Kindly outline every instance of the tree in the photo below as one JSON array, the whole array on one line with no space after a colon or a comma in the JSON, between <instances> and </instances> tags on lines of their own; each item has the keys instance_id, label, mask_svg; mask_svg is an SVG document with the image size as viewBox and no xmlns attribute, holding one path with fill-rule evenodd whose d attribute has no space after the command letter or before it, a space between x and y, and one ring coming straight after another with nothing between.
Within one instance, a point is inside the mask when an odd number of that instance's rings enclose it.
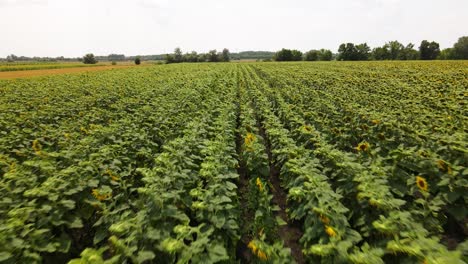
<instances>
[{"instance_id":1,"label":"tree","mask_svg":"<svg viewBox=\"0 0 468 264\"><path fill-rule=\"evenodd\" d=\"M454 52L453 48L449 48L442 50L437 59L446 60L448 60L455 59Z\"/></svg>"},{"instance_id":2,"label":"tree","mask_svg":"<svg viewBox=\"0 0 468 264\"><path fill-rule=\"evenodd\" d=\"M106 57L108 57L107 59L110 61L124 61L125 59L125 55L123 54L110 54Z\"/></svg>"},{"instance_id":3,"label":"tree","mask_svg":"<svg viewBox=\"0 0 468 264\"><path fill-rule=\"evenodd\" d=\"M392 60L397 60L399 57L401 52L404 48L404 45L399 42L395 40L396 41L391 41L387 43L389 50L388 48L389 54L389 58Z\"/></svg>"},{"instance_id":4,"label":"tree","mask_svg":"<svg viewBox=\"0 0 468 264\"><path fill-rule=\"evenodd\" d=\"M372 54L371 55L372 59L377 60L386 60L390 59L391 55L390 53L388 44L386 44L381 47L377 47L372 50Z\"/></svg>"},{"instance_id":5,"label":"tree","mask_svg":"<svg viewBox=\"0 0 468 264\"><path fill-rule=\"evenodd\" d=\"M166 54L165 56L165 60L167 64L174 63L175 63L175 61L174 56L173 56L170 54Z\"/></svg>"},{"instance_id":6,"label":"tree","mask_svg":"<svg viewBox=\"0 0 468 264\"><path fill-rule=\"evenodd\" d=\"M181 49L178 46L176 49L175 47L174 54L174 62L177 63L183 62L183 57Z\"/></svg>"},{"instance_id":7,"label":"tree","mask_svg":"<svg viewBox=\"0 0 468 264\"><path fill-rule=\"evenodd\" d=\"M230 60L230 53L228 49L226 48L224 48L222 52L221 60L224 62L229 62Z\"/></svg>"},{"instance_id":8,"label":"tree","mask_svg":"<svg viewBox=\"0 0 468 264\"><path fill-rule=\"evenodd\" d=\"M203 53L201 54L199 54L198 57L198 62L205 62L209 59L207 58L208 56L208 55Z\"/></svg>"},{"instance_id":9,"label":"tree","mask_svg":"<svg viewBox=\"0 0 468 264\"><path fill-rule=\"evenodd\" d=\"M293 57L292 51L288 49L284 49L283 47L283 49L275 53L274 57L272 58L276 61L291 61Z\"/></svg>"},{"instance_id":10,"label":"tree","mask_svg":"<svg viewBox=\"0 0 468 264\"><path fill-rule=\"evenodd\" d=\"M318 52L318 60L323 61L331 61L333 57L333 53L329 50L325 49L320 49Z\"/></svg>"},{"instance_id":11,"label":"tree","mask_svg":"<svg viewBox=\"0 0 468 264\"><path fill-rule=\"evenodd\" d=\"M134 62L136 65L140 65L141 63L141 58L138 56L137 55L134 61Z\"/></svg>"},{"instance_id":12,"label":"tree","mask_svg":"<svg viewBox=\"0 0 468 264\"><path fill-rule=\"evenodd\" d=\"M356 52L357 50L356 57L355 55L356 60L367 60L369 59L370 51L370 47L366 44L368 43L363 43L356 46Z\"/></svg>"},{"instance_id":13,"label":"tree","mask_svg":"<svg viewBox=\"0 0 468 264\"><path fill-rule=\"evenodd\" d=\"M418 51L414 49L414 44L410 43L409 43L401 50L399 54L398 59L403 60L418 60L420 57L420 55Z\"/></svg>"},{"instance_id":14,"label":"tree","mask_svg":"<svg viewBox=\"0 0 468 264\"><path fill-rule=\"evenodd\" d=\"M339 47L338 52L338 60L342 60L346 61L351 60L357 60L355 59L357 51L355 45L352 43L345 43L347 44L342 43Z\"/></svg>"},{"instance_id":15,"label":"tree","mask_svg":"<svg viewBox=\"0 0 468 264\"><path fill-rule=\"evenodd\" d=\"M96 64L98 61L95 59L94 54L90 53L88 54L86 54L83 58L83 63L86 64Z\"/></svg>"},{"instance_id":16,"label":"tree","mask_svg":"<svg viewBox=\"0 0 468 264\"><path fill-rule=\"evenodd\" d=\"M183 61L188 62L198 62L198 56L197 52L193 51L190 53L186 53L183 58Z\"/></svg>"},{"instance_id":17,"label":"tree","mask_svg":"<svg viewBox=\"0 0 468 264\"><path fill-rule=\"evenodd\" d=\"M219 61L219 57L217 51L215 50L210 50L207 56L208 63L209 62L217 62Z\"/></svg>"},{"instance_id":18,"label":"tree","mask_svg":"<svg viewBox=\"0 0 468 264\"><path fill-rule=\"evenodd\" d=\"M291 52L292 56L291 60L294 61L302 61L302 59L303 53L301 51L297 50L292 50Z\"/></svg>"},{"instance_id":19,"label":"tree","mask_svg":"<svg viewBox=\"0 0 468 264\"><path fill-rule=\"evenodd\" d=\"M338 50L339 54L338 56L338 60L352 61L361 60L369 60L370 48L366 42L355 46L353 43L348 43L344 44L344 43L340 45Z\"/></svg>"},{"instance_id":20,"label":"tree","mask_svg":"<svg viewBox=\"0 0 468 264\"><path fill-rule=\"evenodd\" d=\"M458 59L468 59L468 36L462 36L464 37L460 37L453 47L453 58Z\"/></svg>"},{"instance_id":21,"label":"tree","mask_svg":"<svg viewBox=\"0 0 468 264\"><path fill-rule=\"evenodd\" d=\"M426 41L428 40L423 40L419 48L420 54L420 58L423 60L433 60L437 58L440 53L439 43L432 41L433 42Z\"/></svg>"},{"instance_id":22,"label":"tree","mask_svg":"<svg viewBox=\"0 0 468 264\"><path fill-rule=\"evenodd\" d=\"M304 55L304 60L307 61L317 61L319 56L319 51L315 50L311 50L307 52Z\"/></svg>"},{"instance_id":23,"label":"tree","mask_svg":"<svg viewBox=\"0 0 468 264\"><path fill-rule=\"evenodd\" d=\"M12 54L10 55L8 55L6 59L7 59L7 62L13 62L17 60L18 58L16 55Z\"/></svg>"}]
</instances>

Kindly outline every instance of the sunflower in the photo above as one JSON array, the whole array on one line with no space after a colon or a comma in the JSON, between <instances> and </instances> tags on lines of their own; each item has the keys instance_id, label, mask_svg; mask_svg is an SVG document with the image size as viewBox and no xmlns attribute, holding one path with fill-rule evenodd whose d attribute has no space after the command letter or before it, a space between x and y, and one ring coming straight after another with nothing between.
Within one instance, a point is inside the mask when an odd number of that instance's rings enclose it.
<instances>
[{"instance_id":1,"label":"sunflower","mask_svg":"<svg viewBox=\"0 0 468 264\"><path fill-rule=\"evenodd\" d=\"M369 143L364 141L364 142L359 143L357 147L354 148L358 151L368 151L369 147L370 149L370 145Z\"/></svg>"},{"instance_id":2,"label":"sunflower","mask_svg":"<svg viewBox=\"0 0 468 264\"><path fill-rule=\"evenodd\" d=\"M111 197L111 195L109 194L102 194L97 190L99 189L93 189L92 192L92 194L97 200L102 201L107 199Z\"/></svg>"},{"instance_id":3,"label":"sunflower","mask_svg":"<svg viewBox=\"0 0 468 264\"><path fill-rule=\"evenodd\" d=\"M252 143L253 143L255 139L255 135L251 133L247 133L247 134L244 140L244 144L248 147L250 147Z\"/></svg>"},{"instance_id":4,"label":"sunflower","mask_svg":"<svg viewBox=\"0 0 468 264\"><path fill-rule=\"evenodd\" d=\"M42 147L38 140L36 139L35 139L32 144L32 148L36 153L40 153L40 152L42 148Z\"/></svg>"},{"instance_id":5,"label":"sunflower","mask_svg":"<svg viewBox=\"0 0 468 264\"><path fill-rule=\"evenodd\" d=\"M9 172L13 172L12 173L16 172L16 163L14 162L10 164L9 167Z\"/></svg>"},{"instance_id":6,"label":"sunflower","mask_svg":"<svg viewBox=\"0 0 468 264\"><path fill-rule=\"evenodd\" d=\"M260 192L264 191L263 190L263 185L261 180L259 180L261 179L257 177L256 180L256 185L257 185Z\"/></svg>"},{"instance_id":7,"label":"sunflower","mask_svg":"<svg viewBox=\"0 0 468 264\"><path fill-rule=\"evenodd\" d=\"M253 254L254 254L260 259L264 261L267 260L267 257L265 252L258 248L256 244L255 244L253 240L249 242L248 247L249 248L250 248Z\"/></svg>"},{"instance_id":8,"label":"sunflower","mask_svg":"<svg viewBox=\"0 0 468 264\"><path fill-rule=\"evenodd\" d=\"M248 248L250 248L254 254L257 250L258 249L253 240L248 243Z\"/></svg>"},{"instance_id":9,"label":"sunflower","mask_svg":"<svg viewBox=\"0 0 468 264\"><path fill-rule=\"evenodd\" d=\"M80 131L84 133L84 134L88 134L89 132L86 128L82 126L81 128L80 126Z\"/></svg>"},{"instance_id":10,"label":"sunflower","mask_svg":"<svg viewBox=\"0 0 468 264\"><path fill-rule=\"evenodd\" d=\"M448 163L443 160L438 160L437 163L437 167L441 170L439 171L446 172L449 174L453 173L452 172L452 170Z\"/></svg>"},{"instance_id":11,"label":"sunflower","mask_svg":"<svg viewBox=\"0 0 468 264\"><path fill-rule=\"evenodd\" d=\"M382 133L380 133L376 136L381 140L385 140L385 135Z\"/></svg>"},{"instance_id":12,"label":"sunflower","mask_svg":"<svg viewBox=\"0 0 468 264\"><path fill-rule=\"evenodd\" d=\"M263 253L263 251L259 249L257 252L257 256L262 260L264 261L267 260L267 256L266 255L264 251Z\"/></svg>"},{"instance_id":13,"label":"sunflower","mask_svg":"<svg viewBox=\"0 0 468 264\"><path fill-rule=\"evenodd\" d=\"M326 225L325 228L325 232L331 237L337 236L336 235L336 233L334 229L330 226Z\"/></svg>"},{"instance_id":14,"label":"sunflower","mask_svg":"<svg viewBox=\"0 0 468 264\"><path fill-rule=\"evenodd\" d=\"M321 214L320 213L319 218L320 220L323 224L328 225L330 223L330 219L328 217Z\"/></svg>"},{"instance_id":15,"label":"sunflower","mask_svg":"<svg viewBox=\"0 0 468 264\"><path fill-rule=\"evenodd\" d=\"M42 146L39 141L39 140L36 139L33 141L32 148L34 151L36 155L40 156L44 156L45 153L42 152Z\"/></svg>"},{"instance_id":16,"label":"sunflower","mask_svg":"<svg viewBox=\"0 0 468 264\"><path fill-rule=\"evenodd\" d=\"M305 132L309 132L309 133L313 131L311 130L313 130L311 126L309 125L304 124L302 127Z\"/></svg>"},{"instance_id":17,"label":"sunflower","mask_svg":"<svg viewBox=\"0 0 468 264\"><path fill-rule=\"evenodd\" d=\"M416 183L419 189L423 191L427 191L428 189L428 185L426 179L420 176L416 176Z\"/></svg>"},{"instance_id":18,"label":"sunflower","mask_svg":"<svg viewBox=\"0 0 468 264\"><path fill-rule=\"evenodd\" d=\"M110 169L107 169L106 172L107 175L109 175L112 181L118 181L119 179L119 177L114 174Z\"/></svg>"}]
</instances>

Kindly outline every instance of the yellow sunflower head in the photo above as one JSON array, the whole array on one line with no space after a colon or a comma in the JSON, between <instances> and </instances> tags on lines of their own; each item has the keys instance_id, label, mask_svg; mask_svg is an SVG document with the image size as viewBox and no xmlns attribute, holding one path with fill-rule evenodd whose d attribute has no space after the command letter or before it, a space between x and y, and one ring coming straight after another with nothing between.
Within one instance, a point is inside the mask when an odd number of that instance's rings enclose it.
<instances>
[{"instance_id":1,"label":"yellow sunflower head","mask_svg":"<svg viewBox=\"0 0 468 264\"><path fill-rule=\"evenodd\" d=\"M257 177L256 180L256 184L260 192L264 191L263 190L263 184L261 180L259 180L261 179Z\"/></svg>"},{"instance_id":2,"label":"yellow sunflower head","mask_svg":"<svg viewBox=\"0 0 468 264\"><path fill-rule=\"evenodd\" d=\"M446 173L450 174L452 173L452 170L449 164L443 160L438 160L437 163L437 167L438 167L440 171L444 172L448 172Z\"/></svg>"},{"instance_id":3,"label":"yellow sunflower head","mask_svg":"<svg viewBox=\"0 0 468 264\"><path fill-rule=\"evenodd\" d=\"M250 248L253 254L257 256L257 257L263 261L267 260L268 259L266 253L257 247L257 246L254 241L255 240L249 241L248 248Z\"/></svg>"},{"instance_id":4,"label":"yellow sunflower head","mask_svg":"<svg viewBox=\"0 0 468 264\"><path fill-rule=\"evenodd\" d=\"M35 139L32 144L32 148L36 153L41 151L42 147L40 143L39 144L39 140Z\"/></svg>"},{"instance_id":5,"label":"yellow sunflower head","mask_svg":"<svg viewBox=\"0 0 468 264\"><path fill-rule=\"evenodd\" d=\"M369 150L370 146L370 144L369 143L364 141L364 142L359 143L357 147L355 147L356 150L360 152L363 151L361 152L365 152Z\"/></svg>"},{"instance_id":6,"label":"yellow sunflower head","mask_svg":"<svg viewBox=\"0 0 468 264\"><path fill-rule=\"evenodd\" d=\"M263 253L263 251L259 249L257 252L257 254L258 258L262 260L263 261L267 260L267 256L266 255L264 251Z\"/></svg>"},{"instance_id":7,"label":"yellow sunflower head","mask_svg":"<svg viewBox=\"0 0 468 264\"><path fill-rule=\"evenodd\" d=\"M245 145L249 146L250 145L254 142L255 138L255 135L251 133L247 133L247 134L244 140Z\"/></svg>"},{"instance_id":8,"label":"yellow sunflower head","mask_svg":"<svg viewBox=\"0 0 468 264\"><path fill-rule=\"evenodd\" d=\"M336 236L336 232L335 231L332 227L327 225L326 227L325 225L325 232L331 237L332 237Z\"/></svg>"},{"instance_id":9,"label":"yellow sunflower head","mask_svg":"<svg viewBox=\"0 0 468 264\"><path fill-rule=\"evenodd\" d=\"M256 246L254 241L253 240L249 242L248 245L248 249L249 247L252 251L253 252L255 253L257 250L257 246Z\"/></svg>"},{"instance_id":10,"label":"yellow sunflower head","mask_svg":"<svg viewBox=\"0 0 468 264\"><path fill-rule=\"evenodd\" d=\"M313 130L311 126L309 125L304 124L303 127L302 127L305 132L309 132L309 133L313 131L311 130Z\"/></svg>"},{"instance_id":11,"label":"yellow sunflower head","mask_svg":"<svg viewBox=\"0 0 468 264\"><path fill-rule=\"evenodd\" d=\"M418 188L423 191L427 191L428 189L428 185L426 179L420 176L416 176L416 183Z\"/></svg>"},{"instance_id":12,"label":"yellow sunflower head","mask_svg":"<svg viewBox=\"0 0 468 264\"><path fill-rule=\"evenodd\" d=\"M320 214L319 217L320 220L323 224L328 225L330 222L330 220L327 216Z\"/></svg>"}]
</instances>

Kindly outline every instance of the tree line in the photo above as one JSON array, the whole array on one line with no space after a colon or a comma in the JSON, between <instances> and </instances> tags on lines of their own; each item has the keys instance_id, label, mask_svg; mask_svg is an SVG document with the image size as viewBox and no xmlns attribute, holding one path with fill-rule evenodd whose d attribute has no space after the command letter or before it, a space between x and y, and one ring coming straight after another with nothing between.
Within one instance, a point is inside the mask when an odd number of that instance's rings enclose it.
<instances>
[{"instance_id":1,"label":"tree line","mask_svg":"<svg viewBox=\"0 0 468 264\"><path fill-rule=\"evenodd\" d=\"M412 43L405 45L397 41L389 41L382 46L371 49L366 43L356 45L352 43L344 43L339 46L337 57L336 60L348 60L352 61L361 60L434 60L436 59L447 60L468 59L468 36L464 36L459 38L452 48L441 50L439 43L434 41L422 40L417 50L415 49L415 45Z\"/></svg>"},{"instance_id":2,"label":"tree line","mask_svg":"<svg viewBox=\"0 0 468 264\"><path fill-rule=\"evenodd\" d=\"M329 50L325 49L315 50L311 50L303 54L301 51L297 50L293 50L285 49L283 47L283 49L275 53L273 57L273 60L278 61L299 61L303 60L308 61L329 61L333 59L333 53Z\"/></svg>"},{"instance_id":3,"label":"tree line","mask_svg":"<svg viewBox=\"0 0 468 264\"><path fill-rule=\"evenodd\" d=\"M198 53L194 51L187 53L183 54L182 50L178 46L172 54L166 54L165 59L166 63L171 63L194 62L229 62L231 58L229 50L225 48L221 52L217 52L217 50L211 50L207 53Z\"/></svg>"},{"instance_id":4,"label":"tree line","mask_svg":"<svg viewBox=\"0 0 468 264\"><path fill-rule=\"evenodd\" d=\"M335 59L341 61L386 60L433 60L438 59L445 60L468 59L468 36L464 36L459 38L452 48L441 50L438 42L423 40L417 50L412 42L406 45L396 41L389 41L382 46L371 49L366 43L357 44L351 43L344 43L339 46L337 54L333 54L330 50L320 49L322 50L312 50L303 54L301 51L295 50L283 49L275 53L273 57L274 61L327 61Z\"/></svg>"}]
</instances>

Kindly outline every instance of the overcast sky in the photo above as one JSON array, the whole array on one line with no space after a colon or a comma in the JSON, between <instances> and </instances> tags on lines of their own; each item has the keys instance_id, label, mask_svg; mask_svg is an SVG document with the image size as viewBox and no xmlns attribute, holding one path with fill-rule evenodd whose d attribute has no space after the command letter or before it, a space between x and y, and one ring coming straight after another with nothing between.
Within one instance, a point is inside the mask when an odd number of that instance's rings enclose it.
<instances>
[{"instance_id":1,"label":"overcast sky","mask_svg":"<svg viewBox=\"0 0 468 264\"><path fill-rule=\"evenodd\" d=\"M144 0L0 0L0 58L11 54L29 56L81 56L89 51L99 56L114 53L129 55L171 53L176 46L185 51L205 52L211 49L228 48L232 51L253 50L266 50L273 51L283 48L293 48L305 51L312 49L327 48L335 52L341 42L367 42L372 48L392 39L405 43L414 42L417 48L422 39L438 41L442 48L451 47L458 37L468 34L468 0L319 0Z\"/></svg>"}]
</instances>

